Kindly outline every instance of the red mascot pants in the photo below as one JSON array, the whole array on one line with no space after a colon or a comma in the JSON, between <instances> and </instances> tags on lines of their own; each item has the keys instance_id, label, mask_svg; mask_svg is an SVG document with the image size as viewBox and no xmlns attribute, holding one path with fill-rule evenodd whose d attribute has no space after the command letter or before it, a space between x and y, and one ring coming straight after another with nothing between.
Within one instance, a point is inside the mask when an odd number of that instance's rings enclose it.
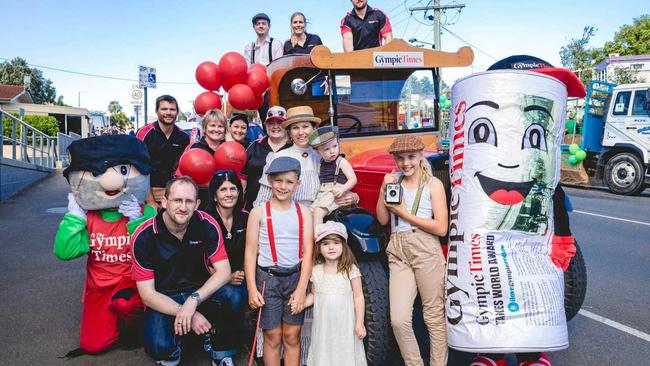
<instances>
[{"instance_id":1,"label":"red mascot pants","mask_svg":"<svg viewBox=\"0 0 650 366\"><path fill-rule=\"evenodd\" d=\"M80 334L80 348L87 353L100 353L109 349L118 339L120 335L120 330L130 332L138 331L133 327L143 312L144 306L139 295L134 281L130 278L124 278L116 286L97 289L91 288L87 286L84 295Z\"/></svg>"}]
</instances>

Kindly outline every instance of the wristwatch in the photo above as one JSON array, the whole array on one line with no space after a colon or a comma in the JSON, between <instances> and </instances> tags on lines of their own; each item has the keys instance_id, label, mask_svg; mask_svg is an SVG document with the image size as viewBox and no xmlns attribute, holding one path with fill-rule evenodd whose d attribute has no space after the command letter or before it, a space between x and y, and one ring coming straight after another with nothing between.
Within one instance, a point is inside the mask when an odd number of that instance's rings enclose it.
<instances>
[{"instance_id":1,"label":"wristwatch","mask_svg":"<svg viewBox=\"0 0 650 366\"><path fill-rule=\"evenodd\" d=\"M191 292L190 298L194 299L197 303L197 305L201 303L201 298L198 292L193 292L192 294Z\"/></svg>"}]
</instances>

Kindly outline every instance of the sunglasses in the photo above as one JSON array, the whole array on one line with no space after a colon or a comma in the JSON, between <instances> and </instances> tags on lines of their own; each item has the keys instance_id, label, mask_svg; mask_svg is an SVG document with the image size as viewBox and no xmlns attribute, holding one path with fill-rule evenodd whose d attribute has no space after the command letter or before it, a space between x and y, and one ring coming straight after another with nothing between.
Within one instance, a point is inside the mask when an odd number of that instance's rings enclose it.
<instances>
[{"instance_id":1,"label":"sunglasses","mask_svg":"<svg viewBox=\"0 0 650 366\"><path fill-rule=\"evenodd\" d=\"M233 170L217 170L214 175L215 176L223 177L224 176L230 179L231 179L238 176L237 175Z\"/></svg>"},{"instance_id":2,"label":"sunglasses","mask_svg":"<svg viewBox=\"0 0 650 366\"><path fill-rule=\"evenodd\" d=\"M267 118L272 117L286 117L285 112L281 110L275 110L277 111L269 110L267 113Z\"/></svg>"}]
</instances>

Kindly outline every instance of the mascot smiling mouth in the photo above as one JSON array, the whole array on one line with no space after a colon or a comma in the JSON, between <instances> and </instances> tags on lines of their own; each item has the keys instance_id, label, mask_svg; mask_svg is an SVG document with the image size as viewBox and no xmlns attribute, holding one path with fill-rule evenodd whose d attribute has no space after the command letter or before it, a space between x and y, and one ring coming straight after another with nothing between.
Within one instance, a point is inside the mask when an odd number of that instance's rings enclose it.
<instances>
[{"instance_id":1,"label":"mascot smiling mouth","mask_svg":"<svg viewBox=\"0 0 650 366\"><path fill-rule=\"evenodd\" d=\"M522 202L529 193L535 183L534 181L522 182L512 182L502 181L484 176L477 171L475 174L483 190L488 196L489 198L498 203L504 205L514 205Z\"/></svg>"}]
</instances>

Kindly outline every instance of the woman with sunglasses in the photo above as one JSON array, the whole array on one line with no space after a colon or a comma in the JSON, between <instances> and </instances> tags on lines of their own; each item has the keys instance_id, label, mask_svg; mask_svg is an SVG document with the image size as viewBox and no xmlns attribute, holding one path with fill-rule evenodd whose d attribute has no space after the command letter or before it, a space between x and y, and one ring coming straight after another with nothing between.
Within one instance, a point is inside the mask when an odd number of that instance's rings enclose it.
<instances>
[{"instance_id":1,"label":"woman with sunglasses","mask_svg":"<svg viewBox=\"0 0 650 366\"><path fill-rule=\"evenodd\" d=\"M254 202L257 197L260 186L259 180L263 173L263 169L267 161L267 157L291 146L291 143L282 125L286 118L286 110L280 106L275 106L268 109L264 125L265 131L267 136L252 143L248 148L246 152L247 158L247 162L241 173L247 176L247 185L245 195L245 208L249 211L252 207Z\"/></svg>"},{"instance_id":2,"label":"woman with sunglasses","mask_svg":"<svg viewBox=\"0 0 650 366\"><path fill-rule=\"evenodd\" d=\"M217 330L213 336L212 343L214 359L222 359L226 357L233 357L245 342L244 317L244 307L248 299L248 294L244 277L243 265L245 244L246 229L248 218L248 212L243 209L243 194L242 184L235 172L231 170L219 170L214 175L209 184L209 203L206 211L216 220L220 228L231 269L231 281L219 289L215 295L220 302Z\"/></svg>"}]
</instances>

